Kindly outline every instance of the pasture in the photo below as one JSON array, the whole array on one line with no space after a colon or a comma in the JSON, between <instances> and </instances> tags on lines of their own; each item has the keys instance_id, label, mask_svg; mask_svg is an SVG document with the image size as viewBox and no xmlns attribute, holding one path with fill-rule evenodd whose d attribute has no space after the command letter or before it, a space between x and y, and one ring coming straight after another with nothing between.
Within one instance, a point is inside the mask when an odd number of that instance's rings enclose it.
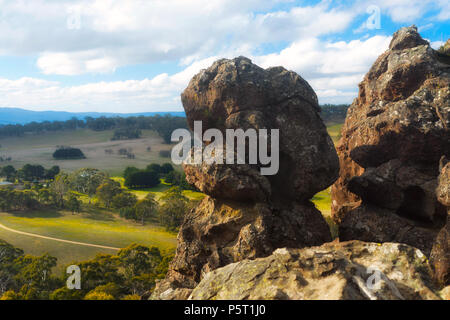
<instances>
[{"instance_id":1,"label":"pasture","mask_svg":"<svg viewBox=\"0 0 450 320\"><path fill-rule=\"evenodd\" d=\"M135 166L140 168L144 168L151 163L159 163L170 162L170 158L163 158L159 155L159 151L164 150L170 150L171 146L163 143L162 139L156 132L148 130L143 130L141 139L123 140L110 141L113 134L113 130L101 131L94 131L87 129L80 129L72 131L65 131L45 133L37 135L26 135L22 137L10 137L0 139L0 154L11 157L13 161L3 162L0 165L12 165L17 168L21 168L26 164L40 164L47 168L57 164L62 169L60 170L70 172L83 167L97 168L107 172L113 176L121 175L124 169L128 166ZM81 149L87 159L71 160L54 160L52 155L58 145L70 146ZM125 156L118 154L118 150L123 148L131 149L131 153L135 154L135 159L129 159ZM110 155L104 151L110 149L114 152ZM148 146L151 150L147 151Z\"/></svg>"}]
</instances>

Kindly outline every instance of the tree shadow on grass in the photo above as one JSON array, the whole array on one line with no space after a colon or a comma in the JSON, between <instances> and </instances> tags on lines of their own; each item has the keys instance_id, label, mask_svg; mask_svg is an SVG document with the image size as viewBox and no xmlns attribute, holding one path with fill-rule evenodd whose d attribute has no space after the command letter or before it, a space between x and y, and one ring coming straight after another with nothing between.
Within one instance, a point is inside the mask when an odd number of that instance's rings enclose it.
<instances>
[{"instance_id":1,"label":"tree shadow on grass","mask_svg":"<svg viewBox=\"0 0 450 320\"><path fill-rule=\"evenodd\" d=\"M44 210L28 211L23 211L7 212L10 214L16 217L33 218L57 218L62 216L62 215L58 210L54 209L48 209Z\"/></svg>"},{"instance_id":2,"label":"tree shadow on grass","mask_svg":"<svg viewBox=\"0 0 450 320\"><path fill-rule=\"evenodd\" d=\"M84 218L100 221L114 221L115 219L112 213L102 211L102 210L95 208L85 208L82 214Z\"/></svg>"}]
</instances>

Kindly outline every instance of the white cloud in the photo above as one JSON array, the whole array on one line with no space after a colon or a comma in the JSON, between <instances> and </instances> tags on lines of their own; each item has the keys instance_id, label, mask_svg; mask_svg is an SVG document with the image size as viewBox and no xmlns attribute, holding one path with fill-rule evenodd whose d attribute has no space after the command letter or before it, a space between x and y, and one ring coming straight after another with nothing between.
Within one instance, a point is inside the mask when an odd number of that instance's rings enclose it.
<instances>
[{"instance_id":1,"label":"white cloud","mask_svg":"<svg viewBox=\"0 0 450 320\"><path fill-rule=\"evenodd\" d=\"M16 54L39 55L37 65L44 74L73 75L87 73L111 72L122 66L133 64L184 60L189 62L228 52L245 49L252 52L267 43L290 42L306 36L311 37L333 33L345 30L351 22L355 14L350 10L333 9L326 0L314 6L294 7L288 10L268 11L281 0L190 0L160 0L150 1L134 0L122 1L104 0L52 1L36 0L26 3L0 0L0 54Z\"/></svg>"},{"instance_id":2,"label":"white cloud","mask_svg":"<svg viewBox=\"0 0 450 320\"><path fill-rule=\"evenodd\" d=\"M163 73L149 79L106 82L99 82L67 87L59 83L39 79L27 78L16 80L0 79L0 106L13 106L30 108L36 110L52 109L69 110L74 107L78 111L136 112L170 110L181 110L180 92L187 86L189 80L201 69L206 68L220 57L215 56L194 62L178 73L171 75ZM297 41L279 53L259 56L251 56L254 62L264 67L281 65L297 72L310 83L317 93L321 103L349 103L357 93L357 85L380 53L387 49L390 37L375 36L364 40L355 40L348 42L326 42L313 38ZM233 54L225 57L232 58Z\"/></svg>"},{"instance_id":3,"label":"white cloud","mask_svg":"<svg viewBox=\"0 0 450 320\"><path fill-rule=\"evenodd\" d=\"M76 75L84 73L101 73L114 72L118 62L112 57L104 56L98 51L94 50L95 51L88 51L72 53L66 53L62 52L58 53L50 52L41 54L37 61L37 66L41 69L44 74L69 75Z\"/></svg>"},{"instance_id":4,"label":"white cloud","mask_svg":"<svg viewBox=\"0 0 450 320\"><path fill-rule=\"evenodd\" d=\"M441 9L439 13L436 18L440 21L449 21L450 19L450 2L447 0L438 0L437 2L439 6Z\"/></svg>"},{"instance_id":5,"label":"white cloud","mask_svg":"<svg viewBox=\"0 0 450 320\"><path fill-rule=\"evenodd\" d=\"M438 12L435 18L442 21L444 20L448 20L450 16L450 4L448 0L363 0L359 1L357 0L355 6L355 10L365 10L368 6L373 5L380 7L382 15L385 14L389 16L394 22L401 23L417 23L421 18L430 13Z\"/></svg>"},{"instance_id":6,"label":"white cloud","mask_svg":"<svg viewBox=\"0 0 450 320\"><path fill-rule=\"evenodd\" d=\"M381 36L375 36L364 40L355 40L347 42L342 41L338 42L325 42L315 38L306 39L295 42L279 53L262 56L258 57L254 57L255 62L264 67L281 65L298 73L309 82L316 91L318 95L320 103L342 103L351 101L351 97L356 97L357 91L357 86L378 56L388 48L391 37Z\"/></svg>"},{"instance_id":7,"label":"white cloud","mask_svg":"<svg viewBox=\"0 0 450 320\"><path fill-rule=\"evenodd\" d=\"M182 110L180 98L180 93L187 85L189 81L200 69L209 67L218 57L211 57L192 64L180 72L173 75L162 73L150 79L106 82L105 81L74 86L65 86L58 82L32 78L23 78L16 80L0 79L0 106L19 107L34 110L64 110L118 112L143 112L164 110L169 111Z\"/></svg>"},{"instance_id":8,"label":"white cloud","mask_svg":"<svg viewBox=\"0 0 450 320\"><path fill-rule=\"evenodd\" d=\"M443 41L434 41L432 42L428 41L430 42L430 46L434 49L436 50L440 48L443 44L444 45L445 42Z\"/></svg>"}]
</instances>

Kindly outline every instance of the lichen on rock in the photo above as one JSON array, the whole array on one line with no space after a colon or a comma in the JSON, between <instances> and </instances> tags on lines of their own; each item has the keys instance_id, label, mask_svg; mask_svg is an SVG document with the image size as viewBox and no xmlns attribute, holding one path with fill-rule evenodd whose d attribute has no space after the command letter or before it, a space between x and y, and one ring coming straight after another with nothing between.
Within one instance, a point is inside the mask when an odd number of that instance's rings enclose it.
<instances>
[{"instance_id":1,"label":"lichen on rock","mask_svg":"<svg viewBox=\"0 0 450 320\"><path fill-rule=\"evenodd\" d=\"M430 268L424 255L417 249L406 245L394 243L366 243L358 241L351 241L340 243L330 243L317 247L298 249L278 249L270 256L253 260L246 260L234 263L208 273L190 295L189 300L267 300L278 299L301 300L409 300L424 299L437 300L442 299L432 281Z\"/></svg>"}]
</instances>

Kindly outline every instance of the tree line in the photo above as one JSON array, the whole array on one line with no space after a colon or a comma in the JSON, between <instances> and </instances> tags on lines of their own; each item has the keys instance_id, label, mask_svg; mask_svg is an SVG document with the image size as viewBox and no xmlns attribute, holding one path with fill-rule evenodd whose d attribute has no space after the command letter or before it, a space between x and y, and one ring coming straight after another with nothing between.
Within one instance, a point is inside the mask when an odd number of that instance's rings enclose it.
<instances>
[{"instance_id":1,"label":"tree line","mask_svg":"<svg viewBox=\"0 0 450 320\"><path fill-rule=\"evenodd\" d=\"M140 136L140 130L154 130L162 137L165 143L170 143L171 133L178 128L187 128L186 118L182 117L174 116L168 114L163 116L157 115L153 116L111 117L101 117L97 118L87 117L81 121L75 117L69 120L63 121L55 121L33 122L25 124L4 125L0 125L0 137L22 136L26 134L41 134L47 132L51 132L65 130L73 130L85 128L97 131L102 131L116 129L118 130L114 133L113 139L131 138Z\"/></svg>"},{"instance_id":2,"label":"tree line","mask_svg":"<svg viewBox=\"0 0 450 320\"><path fill-rule=\"evenodd\" d=\"M25 164L22 168L17 170L14 166L10 165L5 166L0 168L0 177L4 177L6 181L14 183L16 180L20 182L29 182L45 180L53 180L60 172L60 166L53 166L49 169L45 169L42 165Z\"/></svg>"},{"instance_id":3,"label":"tree line","mask_svg":"<svg viewBox=\"0 0 450 320\"><path fill-rule=\"evenodd\" d=\"M321 111L320 116L321 117L323 121L328 122L333 121L339 123L343 123L345 120L347 112L349 105L347 104L334 105L332 104L326 104L319 106L321 107Z\"/></svg>"},{"instance_id":4,"label":"tree line","mask_svg":"<svg viewBox=\"0 0 450 320\"><path fill-rule=\"evenodd\" d=\"M54 175L53 179L43 184L34 181L36 174L34 169L28 179L34 183L23 184L20 188L5 186L0 188L0 210L7 211L22 211L48 208L65 209L75 214L83 211L83 207L91 206L103 207L110 210L116 210L120 216L144 224L148 220L157 222L170 231L176 231L181 224L184 216L195 204L182 194L183 188L175 184L163 194L159 202L150 191L145 198L139 200L132 190L123 188L120 182L110 178L106 173L97 169L83 168L71 173L60 172L58 167L58 173ZM131 167L125 170L125 181L130 181L130 177L143 177L152 176L151 184L159 184L161 179L167 176L173 176L175 171L170 164L159 165L153 163L143 170ZM149 186L148 181L138 184ZM25 164L24 168L37 167ZM83 197L87 203L82 202ZM4 167L1 172L5 171Z\"/></svg>"}]
</instances>

